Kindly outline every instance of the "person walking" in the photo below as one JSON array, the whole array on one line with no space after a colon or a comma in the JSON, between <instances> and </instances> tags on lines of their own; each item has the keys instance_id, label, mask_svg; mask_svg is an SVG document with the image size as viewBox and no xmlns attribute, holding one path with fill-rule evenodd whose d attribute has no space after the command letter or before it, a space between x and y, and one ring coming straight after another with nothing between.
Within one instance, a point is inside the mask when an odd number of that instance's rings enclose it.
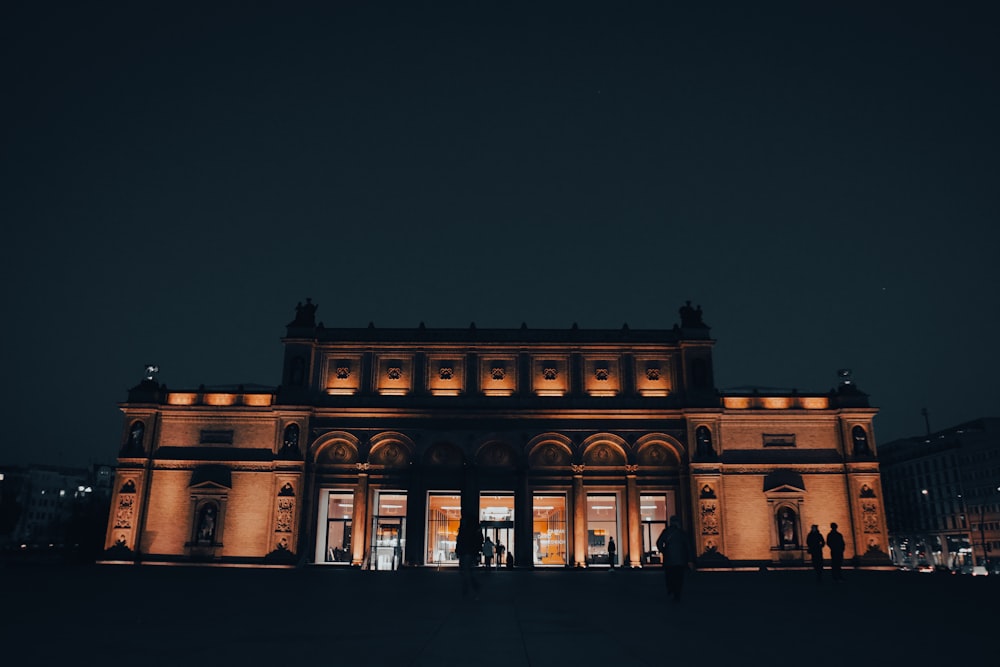
<instances>
[{"instance_id":1,"label":"person walking","mask_svg":"<svg viewBox=\"0 0 1000 667\"><path fill-rule=\"evenodd\" d=\"M831 529L826 537L826 544L830 551L830 557L832 577L834 581L843 581L842 569L843 557L845 549L845 541L841 533L837 530L838 526L836 522L830 524Z\"/></svg>"},{"instance_id":2,"label":"person walking","mask_svg":"<svg viewBox=\"0 0 1000 667\"><path fill-rule=\"evenodd\" d=\"M663 564L668 595L672 596L675 602L680 600L683 587L685 571L689 567L693 569L693 549L689 538L682 528L680 518L675 515L670 518L668 527L663 530L659 536L656 543L658 549L663 556Z\"/></svg>"},{"instance_id":3,"label":"person walking","mask_svg":"<svg viewBox=\"0 0 1000 667\"><path fill-rule=\"evenodd\" d=\"M616 551L617 551L614 539L613 537L609 537L608 550L610 569L614 570L616 559Z\"/></svg>"},{"instance_id":4,"label":"person walking","mask_svg":"<svg viewBox=\"0 0 1000 667\"><path fill-rule=\"evenodd\" d=\"M482 550L486 571L489 572L491 568L495 549L494 544L487 534L482 544Z\"/></svg>"},{"instance_id":5,"label":"person walking","mask_svg":"<svg viewBox=\"0 0 1000 667\"><path fill-rule=\"evenodd\" d=\"M471 591L475 599L479 598L479 583L476 578L475 571L483 545L483 534L476 528L471 528L466 519L462 518L456 538L456 554L459 559L459 565L461 580L461 588L463 597L467 597Z\"/></svg>"},{"instance_id":6,"label":"person walking","mask_svg":"<svg viewBox=\"0 0 1000 667\"><path fill-rule=\"evenodd\" d=\"M808 552L810 555L813 568L818 582L822 580L823 560L823 549L826 543L817 525L813 524L807 536L806 544Z\"/></svg>"}]
</instances>

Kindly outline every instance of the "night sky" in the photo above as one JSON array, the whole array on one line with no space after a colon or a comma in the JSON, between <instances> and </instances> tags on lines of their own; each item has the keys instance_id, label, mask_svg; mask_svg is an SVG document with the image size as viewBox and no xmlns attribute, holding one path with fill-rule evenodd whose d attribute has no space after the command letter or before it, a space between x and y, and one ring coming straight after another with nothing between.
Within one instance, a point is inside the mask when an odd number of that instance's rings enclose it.
<instances>
[{"instance_id":1,"label":"night sky","mask_svg":"<svg viewBox=\"0 0 1000 667\"><path fill-rule=\"evenodd\" d=\"M2 169L3 407L0 463L113 464L121 439L120 404L151 362L167 387L280 382L281 338L298 302L311 297L327 327L456 327L621 328L670 329L686 299L701 305L715 338L716 385L830 390L845 367L881 411L875 422L877 442L923 433L925 406L934 430L997 412L998 238L1000 27L993 4L790 3L786 5L670 3L401 3L353 2L259 8L224 2L192 9L175 3L6 4L0 19Z\"/></svg>"}]
</instances>

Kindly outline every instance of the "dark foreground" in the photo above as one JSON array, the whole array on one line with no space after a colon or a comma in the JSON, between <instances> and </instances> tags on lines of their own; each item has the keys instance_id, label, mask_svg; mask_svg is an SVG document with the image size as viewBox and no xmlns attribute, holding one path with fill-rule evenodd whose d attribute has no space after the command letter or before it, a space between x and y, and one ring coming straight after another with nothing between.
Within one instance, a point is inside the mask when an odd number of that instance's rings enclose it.
<instances>
[{"instance_id":1,"label":"dark foreground","mask_svg":"<svg viewBox=\"0 0 1000 667\"><path fill-rule=\"evenodd\" d=\"M383 665L488 666L805 664L809 665L896 664L949 664L995 656L1000 621L1000 578L885 572L848 572L846 582L816 584L809 572L696 573L689 576L681 602L667 601L660 571L505 571L479 575L482 588L479 600L462 599L458 572L416 568L389 574L317 567L298 570L258 570L143 566L6 566L0 566L2 662L11 665L107 664L124 665Z\"/></svg>"}]
</instances>

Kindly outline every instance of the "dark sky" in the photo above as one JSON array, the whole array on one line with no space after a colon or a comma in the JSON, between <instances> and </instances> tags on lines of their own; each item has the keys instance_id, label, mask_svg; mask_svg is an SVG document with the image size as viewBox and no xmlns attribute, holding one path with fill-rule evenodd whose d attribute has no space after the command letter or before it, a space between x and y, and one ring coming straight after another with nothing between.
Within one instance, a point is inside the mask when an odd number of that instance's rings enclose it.
<instances>
[{"instance_id":1,"label":"dark sky","mask_svg":"<svg viewBox=\"0 0 1000 667\"><path fill-rule=\"evenodd\" d=\"M220 3L192 10L177 3L25 3L0 15L2 147L3 409L0 462L77 465L114 461L122 433L118 405L152 361L169 387L280 381L281 337L298 301L312 297L326 326L449 326L569 328L671 328L685 299L701 305L716 341L716 383L827 391L845 366L879 409L875 436L879 442L923 432L922 406L936 429L997 412L998 239L1000 24L990 4L792 3L761 8L750 2L696 9L657 3L417 3L333 2L267 9Z\"/></svg>"}]
</instances>

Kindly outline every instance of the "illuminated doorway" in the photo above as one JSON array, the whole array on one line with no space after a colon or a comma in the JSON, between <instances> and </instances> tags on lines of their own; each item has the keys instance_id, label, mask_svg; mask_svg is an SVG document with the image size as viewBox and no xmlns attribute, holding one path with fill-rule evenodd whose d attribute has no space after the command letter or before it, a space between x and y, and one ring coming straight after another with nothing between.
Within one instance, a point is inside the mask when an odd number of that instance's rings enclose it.
<instances>
[{"instance_id":1,"label":"illuminated doorway","mask_svg":"<svg viewBox=\"0 0 1000 667\"><path fill-rule=\"evenodd\" d=\"M673 512L672 495L658 494L642 494L640 498L640 514L643 552L642 564L656 565L662 563L662 557L657 548L656 543L659 536L666 527L668 518Z\"/></svg>"},{"instance_id":2,"label":"illuminated doorway","mask_svg":"<svg viewBox=\"0 0 1000 667\"><path fill-rule=\"evenodd\" d=\"M451 492L439 493L433 492L428 494L425 564L457 566L458 562L455 551L457 534L461 516L461 495L457 492Z\"/></svg>"},{"instance_id":3,"label":"illuminated doorway","mask_svg":"<svg viewBox=\"0 0 1000 667\"><path fill-rule=\"evenodd\" d=\"M621 543L618 533L618 499L616 494L587 494L587 533L588 539L587 550L587 561L588 565L609 566L620 564L620 554L618 550ZM612 563L611 545L613 540L615 546L614 561Z\"/></svg>"},{"instance_id":4,"label":"illuminated doorway","mask_svg":"<svg viewBox=\"0 0 1000 667\"><path fill-rule=\"evenodd\" d=\"M566 566L567 562L566 532L567 526L566 495L549 495L537 493L533 495L532 520L532 541L533 565L538 566Z\"/></svg>"},{"instance_id":5,"label":"illuminated doorway","mask_svg":"<svg viewBox=\"0 0 1000 667\"><path fill-rule=\"evenodd\" d=\"M371 540L369 556L369 568L373 570L397 570L402 563L405 546L405 536L407 497L405 492L397 491L379 491L376 495L375 505L376 509L372 522Z\"/></svg>"},{"instance_id":6,"label":"illuminated doorway","mask_svg":"<svg viewBox=\"0 0 1000 667\"><path fill-rule=\"evenodd\" d=\"M353 502L354 494L350 491L334 491L325 491L326 498L321 504L321 510L319 520L322 530L320 534L324 539L318 540L316 562L345 565L350 565L352 560L351 546L353 518Z\"/></svg>"},{"instance_id":7,"label":"illuminated doorway","mask_svg":"<svg viewBox=\"0 0 1000 667\"><path fill-rule=\"evenodd\" d=\"M502 494L480 493L480 527L483 531L484 541L487 536L493 543L495 548L493 566L499 568L514 565L514 499L513 494Z\"/></svg>"}]
</instances>

